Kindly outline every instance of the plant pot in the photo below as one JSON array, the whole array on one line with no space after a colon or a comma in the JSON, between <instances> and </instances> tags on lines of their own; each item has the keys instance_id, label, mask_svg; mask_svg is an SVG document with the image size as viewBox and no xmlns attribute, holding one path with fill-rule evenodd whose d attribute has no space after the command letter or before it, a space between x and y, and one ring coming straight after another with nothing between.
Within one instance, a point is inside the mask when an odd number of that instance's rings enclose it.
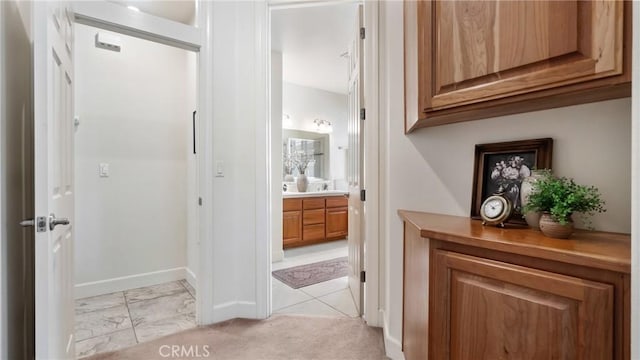
<instances>
[{"instance_id":1,"label":"plant pot","mask_svg":"<svg viewBox=\"0 0 640 360\"><path fill-rule=\"evenodd\" d=\"M524 178L521 184L520 193L521 206L523 207L529 202L529 197L533 190L536 182L540 179L544 177L546 172L543 170L533 170L530 176ZM541 216L541 212L528 212L523 214L525 220L530 227L536 230L540 229L539 225L539 221Z\"/></svg>"},{"instance_id":2,"label":"plant pot","mask_svg":"<svg viewBox=\"0 0 640 360\"><path fill-rule=\"evenodd\" d=\"M565 239L569 238L572 234L574 230L574 224L571 218L568 219L568 223L565 225L560 224L559 222L555 221L549 213L543 213L540 218L539 225L540 229L544 235L548 237L561 239Z\"/></svg>"},{"instance_id":3,"label":"plant pot","mask_svg":"<svg viewBox=\"0 0 640 360\"><path fill-rule=\"evenodd\" d=\"M301 174L297 177L296 182L298 192L306 192L308 187L308 179L305 174Z\"/></svg>"}]
</instances>

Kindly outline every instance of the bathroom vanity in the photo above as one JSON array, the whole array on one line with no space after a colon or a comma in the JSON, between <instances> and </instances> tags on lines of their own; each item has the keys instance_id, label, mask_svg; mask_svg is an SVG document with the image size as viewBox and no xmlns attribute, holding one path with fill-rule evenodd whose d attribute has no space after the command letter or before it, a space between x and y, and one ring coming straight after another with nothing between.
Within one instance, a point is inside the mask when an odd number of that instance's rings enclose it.
<instances>
[{"instance_id":1,"label":"bathroom vanity","mask_svg":"<svg viewBox=\"0 0 640 360\"><path fill-rule=\"evenodd\" d=\"M348 236L348 196L345 192L335 191L323 191L312 193L283 193L283 248L288 248L343 239Z\"/></svg>"}]
</instances>

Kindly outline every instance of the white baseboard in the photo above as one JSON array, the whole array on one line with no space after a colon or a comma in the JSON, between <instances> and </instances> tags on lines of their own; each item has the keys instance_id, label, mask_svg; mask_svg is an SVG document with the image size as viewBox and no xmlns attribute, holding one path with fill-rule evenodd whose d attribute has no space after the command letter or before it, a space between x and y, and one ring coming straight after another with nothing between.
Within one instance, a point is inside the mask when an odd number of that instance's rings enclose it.
<instances>
[{"instance_id":1,"label":"white baseboard","mask_svg":"<svg viewBox=\"0 0 640 360\"><path fill-rule=\"evenodd\" d=\"M188 283L193 287L197 289L196 275L195 274L192 270L187 267L185 267L185 278Z\"/></svg>"},{"instance_id":2,"label":"white baseboard","mask_svg":"<svg viewBox=\"0 0 640 360\"><path fill-rule=\"evenodd\" d=\"M383 332L386 356L393 360L405 360L404 354L402 350L402 342L389 334L388 325L388 319L385 313L382 309L381 312L381 318L383 322Z\"/></svg>"},{"instance_id":3,"label":"white baseboard","mask_svg":"<svg viewBox=\"0 0 640 360\"><path fill-rule=\"evenodd\" d=\"M149 286L167 282L179 280L187 278L187 271L185 267L176 268L163 270L126 276L97 281L78 284L75 285L75 295L75 299L106 294L141 287Z\"/></svg>"},{"instance_id":4,"label":"white baseboard","mask_svg":"<svg viewBox=\"0 0 640 360\"><path fill-rule=\"evenodd\" d=\"M272 257L271 261L274 262L278 262L284 260L284 252L281 248L280 250L272 250Z\"/></svg>"},{"instance_id":5,"label":"white baseboard","mask_svg":"<svg viewBox=\"0 0 640 360\"><path fill-rule=\"evenodd\" d=\"M216 323L236 318L256 319L257 306L255 302L237 301L229 302L217 305L214 306L214 323Z\"/></svg>"}]
</instances>

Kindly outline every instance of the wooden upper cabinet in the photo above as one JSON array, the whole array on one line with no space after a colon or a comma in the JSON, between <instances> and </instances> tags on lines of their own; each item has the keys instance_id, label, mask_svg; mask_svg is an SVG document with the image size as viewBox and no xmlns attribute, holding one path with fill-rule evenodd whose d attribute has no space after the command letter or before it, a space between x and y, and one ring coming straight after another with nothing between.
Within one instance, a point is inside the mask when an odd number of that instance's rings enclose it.
<instances>
[{"instance_id":1,"label":"wooden upper cabinet","mask_svg":"<svg viewBox=\"0 0 640 360\"><path fill-rule=\"evenodd\" d=\"M405 79L406 131L422 127L607 99L630 95L630 2L611 0L597 1L405 1Z\"/></svg>"}]
</instances>

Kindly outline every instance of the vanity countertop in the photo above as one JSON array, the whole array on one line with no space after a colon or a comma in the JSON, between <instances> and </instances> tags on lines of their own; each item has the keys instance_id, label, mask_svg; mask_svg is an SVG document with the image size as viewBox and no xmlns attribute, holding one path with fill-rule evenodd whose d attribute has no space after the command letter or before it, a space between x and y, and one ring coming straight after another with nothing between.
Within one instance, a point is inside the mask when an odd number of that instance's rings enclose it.
<instances>
[{"instance_id":1,"label":"vanity countertop","mask_svg":"<svg viewBox=\"0 0 640 360\"><path fill-rule=\"evenodd\" d=\"M348 191L331 190L326 191L308 192L283 192L283 198L295 198L312 197L335 196L341 196L348 195Z\"/></svg>"}]
</instances>

